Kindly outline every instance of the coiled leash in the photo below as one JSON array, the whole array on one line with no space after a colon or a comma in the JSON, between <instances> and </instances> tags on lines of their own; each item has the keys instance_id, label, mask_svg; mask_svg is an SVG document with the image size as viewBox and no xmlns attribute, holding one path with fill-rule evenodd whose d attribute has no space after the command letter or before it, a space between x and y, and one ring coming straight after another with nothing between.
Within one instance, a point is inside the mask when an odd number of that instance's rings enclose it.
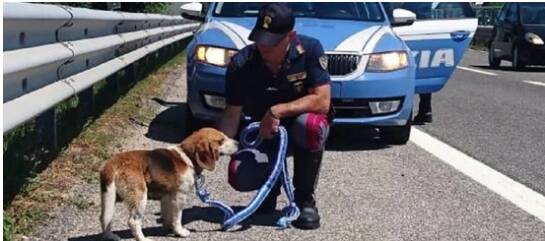
<instances>
[{"instance_id":1,"label":"coiled leash","mask_svg":"<svg viewBox=\"0 0 545 241\"><path fill-rule=\"evenodd\" d=\"M231 207L219 201L210 199L210 194L206 189L204 176L200 173L196 178L195 185L197 194L201 201L224 212L224 218L222 226L222 230L228 230L248 217L255 212L270 192L279 177L282 179L282 185L288 198L288 205L282 211L284 215L277 222L277 226L281 229L288 228L292 221L296 220L299 216L300 212L294 201L294 196L291 182L286 163L286 156L288 141L286 128L279 126L279 137L280 145L273 171L263 186L258 191L256 195L251 201L247 207L237 213L234 212ZM260 126L260 122L253 122L246 127L240 134L240 142L244 148L256 148L261 144L262 140L258 135L255 140L248 140L248 135L258 131Z\"/></svg>"}]
</instances>

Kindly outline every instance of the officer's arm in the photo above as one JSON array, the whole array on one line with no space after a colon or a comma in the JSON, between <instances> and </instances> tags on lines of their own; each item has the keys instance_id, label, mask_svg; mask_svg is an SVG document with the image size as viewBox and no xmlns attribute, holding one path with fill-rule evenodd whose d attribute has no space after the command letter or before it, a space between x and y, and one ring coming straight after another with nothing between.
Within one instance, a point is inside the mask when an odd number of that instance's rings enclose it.
<instances>
[{"instance_id":1,"label":"officer's arm","mask_svg":"<svg viewBox=\"0 0 545 241\"><path fill-rule=\"evenodd\" d=\"M330 85L328 82L327 84L323 84L310 89L307 95L291 102L280 104L273 106L270 110L275 117L279 118L283 118L296 116L300 114L310 112L314 113L327 114L329 110L330 104Z\"/></svg>"},{"instance_id":2,"label":"officer's arm","mask_svg":"<svg viewBox=\"0 0 545 241\"><path fill-rule=\"evenodd\" d=\"M235 55L231 60L226 72L225 96L226 102L226 107L220 120L215 124L216 128L224 133L231 138L235 136L238 130L240 122L240 118L242 113L242 105L243 103L242 98L244 94L243 91L244 87L242 82L244 77L241 73L240 69L242 56L239 54Z\"/></svg>"},{"instance_id":3,"label":"officer's arm","mask_svg":"<svg viewBox=\"0 0 545 241\"><path fill-rule=\"evenodd\" d=\"M223 132L228 136L232 139L236 134L238 130L240 122L240 118L242 111L242 106L231 105L227 105L220 120L215 125L217 129Z\"/></svg>"}]
</instances>

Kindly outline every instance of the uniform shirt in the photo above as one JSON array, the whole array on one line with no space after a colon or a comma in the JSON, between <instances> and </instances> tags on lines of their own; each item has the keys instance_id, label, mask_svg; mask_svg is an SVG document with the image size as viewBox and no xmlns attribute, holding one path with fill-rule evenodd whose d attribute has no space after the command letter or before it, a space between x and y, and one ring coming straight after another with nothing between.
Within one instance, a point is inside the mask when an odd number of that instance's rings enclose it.
<instances>
[{"instance_id":1,"label":"uniform shirt","mask_svg":"<svg viewBox=\"0 0 545 241\"><path fill-rule=\"evenodd\" d=\"M243 106L243 113L247 116L251 117L253 121L260 121L271 106L281 103L286 103L307 95L309 89L321 85L330 83L330 77L327 71L327 58L324 53L321 43L316 39L302 35L298 35L291 40L288 51L279 71L274 75L265 65L255 44L248 45L232 57L226 73L226 101L228 105Z\"/></svg>"}]
</instances>

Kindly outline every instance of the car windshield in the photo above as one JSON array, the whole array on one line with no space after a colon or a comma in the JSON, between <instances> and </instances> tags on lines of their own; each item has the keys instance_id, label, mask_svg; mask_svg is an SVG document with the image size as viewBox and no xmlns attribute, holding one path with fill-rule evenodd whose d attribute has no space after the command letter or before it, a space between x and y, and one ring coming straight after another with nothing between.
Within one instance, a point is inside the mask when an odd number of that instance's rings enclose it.
<instances>
[{"instance_id":1,"label":"car windshield","mask_svg":"<svg viewBox=\"0 0 545 241\"><path fill-rule=\"evenodd\" d=\"M321 3L305 2L292 2L287 4L293 11L296 18L305 17L311 18L334 19L348 20L367 21L384 21L383 15L379 3L362 3L340 2L325 2ZM230 2L228 3L218 3L213 12L213 16L220 17L256 17L260 8L264 3L253 2L249 3L243 2Z\"/></svg>"},{"instance_id":2,"label":"car windshield","mask_svg":"<svg viewBox=\"0 0 545 241\"><path fill-rule=\"evenodd\" d=\"M520 11L522 19L522 23L525 24L545 24L545 3L521 3L520 6Z\"/></svg>"}]
</instances>

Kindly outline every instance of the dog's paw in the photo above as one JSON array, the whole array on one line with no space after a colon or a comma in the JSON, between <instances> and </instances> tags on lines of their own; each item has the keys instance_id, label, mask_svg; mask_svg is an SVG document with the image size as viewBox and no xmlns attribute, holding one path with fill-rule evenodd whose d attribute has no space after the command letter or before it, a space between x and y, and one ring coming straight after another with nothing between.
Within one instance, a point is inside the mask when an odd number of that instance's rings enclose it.
<instances>
[{"instance_id":1,"label":"dog's paw","mask_svg":"<svg viewBox=\"0 0 545 241\"><path fill-rule=\"evenodd\" d=\"M190 235L190 231L185 228L182 227L178 227L174 229L174 232L177 236L182 237L184 238L189 236Z\"/></svg>"},{"instance_id":2,"label":"dog's paw","mask_svg":"<svg viewBox=\"0 0 545 241\"><path fill-rule=\"evenodd\" d=\"M103 239L104 240L119 241L122 239L119 236L111 232L106 232L108 233L104 233L102 237Z\"/></svg>"}]
</instances>

